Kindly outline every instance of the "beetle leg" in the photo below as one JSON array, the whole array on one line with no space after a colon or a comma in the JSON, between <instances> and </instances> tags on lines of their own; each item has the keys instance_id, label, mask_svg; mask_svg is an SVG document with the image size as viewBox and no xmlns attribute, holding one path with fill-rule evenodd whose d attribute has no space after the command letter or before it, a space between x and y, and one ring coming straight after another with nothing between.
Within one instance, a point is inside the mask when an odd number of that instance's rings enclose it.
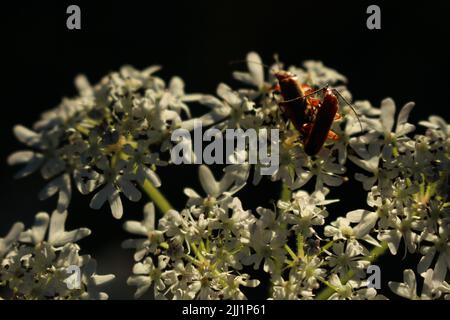
<instances>
[{"instance_id":1,"label":"beetle leg","mask_svg":"<svg viewBox=\"0 0 450 320\"><path fill-rule=\"evenodd\" d=\"M301 87L305 94L308 94L314 91L314 89L310 86L306 84L301 84Z\"/></svg>"},{"instance_id":2,"label":"beetle leg","mask_svg":"<svg viewBox=\"0 0 450 320\"><path fill-rule=\"evenodd\" d=\"M309 97L307 97L308 104L312 106L313 107L317 107L320 105L321 101L319 98L313 98L312 96L308 96L308 95L312 94L316 91L313 88L308 85L304 84L302 84L301 87L304 92L304 96L305 95Z\"/></svg>"},{"instance_id":3,"label":"beetle leg","mask_svg":"<svg viewBox=\"0 0 450 320\"><path fill-rule=\"evenodd\" d=\"M321 101L320 99L316 98L306 98L308 99L308 103L313 107L317 108L320 105Z\"/></svg>"},{"instance_id":4,"label":"beetle leg","mask_svg":"<svg viewBox=\"0 0 450 320\"><path fill-rule=\"evenodd\" d=\"M272 91L281 92L281 88L279 84L278 83L274 85L273 85L271 89Z\"/></svg>"},{"instance_id":5,"label":"beetle leg","mask_svg":"<svg viewBox=\"0 0 450 320\"><path fill-rule=\"evenodd\" d=\"M338 113L337 112L334 118L334 122L335 121L342 119L342 116Z\"/></svg>"},{"instance_id":6,"label":"beetle leg","mask_svg":"<svg viewBox=\"0 0 450 320\"><path fill-rule=\"evenodd\" d=\"M334 140L334 141L339 140L339 136L334 132L330 130L327 135L327 139Z\"/></svg>"}]
</instances>

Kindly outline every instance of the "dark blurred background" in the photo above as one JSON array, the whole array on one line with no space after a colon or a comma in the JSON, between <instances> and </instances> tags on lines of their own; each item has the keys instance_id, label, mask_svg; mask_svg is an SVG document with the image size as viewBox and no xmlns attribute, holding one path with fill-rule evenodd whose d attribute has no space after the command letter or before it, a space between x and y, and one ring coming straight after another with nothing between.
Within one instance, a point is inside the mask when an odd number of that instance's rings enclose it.
<instances>
[{"instance_id":1,"label":"dark blurred background","mask_svg":"<svg viewBox=\"0 0 450 320\"><path fill-rule=\"evenodd\" d=\"M6 155L23 147L12 136L12 125L20 123L30 127L43 111L57 105L62 97L76 94L73 84L74 77L80 73L86 74L93 84L103 76L127 63L140 68L159 63L165 68L158 74L167 80L174 74L186 80L186 91L212 93L220 81L234 85L229 64L230 60L243 59L249 50L258 51L266 62L271 62L274 53L278 53L283 63L300 65L304 59L318 59L348 77L350 89L356 99L368 99L377 106L385 96L393 97L399 108L411 99L417 103L412 115L413 123L437 113L448 121L449 49L450 29L448 19L450 5L448 1L283 1L120 1L74 1L57 1L21 2L10 7L2 4L1 16L2 32L1 44L3 77L1 126L0 175L0 235L4 235L14 221L21 220L29 227L37 211L51 212L55 207L55 198L40 203L36 195L44 184L37 174L15 182L12 177L17 168L9 168L6 163ZM93 235L81 241L82 252L92 254L99 262L98 273L113 273L118 276L110 291L112 298L131 299L133 290L124 283L132 268L132 252L121 249L119 244L128 237L122 229L124 219L141 219L143 200L136 204L124 200L125 214L122 222L113 219L107 206L97 212L88 207L91 196L83 197L74 191L68 222L70 228L85 226L93 229ZM187 185L201 190L196 180L196 167L175 166L161 171L163 182L162 190L177 208L182 208L186 199L181 190ZM348 183L333 192L331 196L342 197L341 203L328 207L333 216L342 215L351 210L365 207L365 196L359 184ZM254 209L259 205L269 206L278 196L279 185L265 182L256 188L252 187L239 194L246 208ZM402 260L403 248L398 256L382 258L379 264L382 268L382 281L385 288L388 280L401 280L402 269L398 266L418 261ZM371 3L381 6L382 30L366 29L366 9ZM66 25L66 9L72 3L81 7L81 30L67 30ZM255 289L248 296L254 299L263 296L262 289ZM390 296L389 290L381 290Z\"/></svg>"}]
</instances>

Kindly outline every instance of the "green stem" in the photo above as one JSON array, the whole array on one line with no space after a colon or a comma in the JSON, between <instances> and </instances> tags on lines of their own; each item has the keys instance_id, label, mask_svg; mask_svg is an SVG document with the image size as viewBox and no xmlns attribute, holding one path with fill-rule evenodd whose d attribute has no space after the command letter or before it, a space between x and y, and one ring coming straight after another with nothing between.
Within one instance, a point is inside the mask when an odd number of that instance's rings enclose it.
<instances>
[{"instance_id":1,"label":"green stem","mask_svg":"<svg viewBox=\"0 0 450 320\"><path fill-rule=\"evenodd\" d=\"M169 202L165 197L149 180L145 180L144 184L141 186L143 190L154 203L163 214L167 213L169 210L173 209L173 208Z\"/></svg>"},{"instance_id":2,"label":"green stem","mask_svg":"<svg viewBox=\"0 0 450 320\"><path fill-rule=\"evenodd\" d=\"M332 240L330 241L322 247L320 252L322 253L323 252L326 250L327 250L334 244L334 240Z\"/></svg>"},{"instance_id":3,"label":"green stem","mask_svg":"<svg viewBox=\"0 0 450 320\"><path fill-rule=\"evenodd\" d=\"M387 250L388 247L386 242L382 242L380 247L374 247L370 252L370 254L367 259L370 263L374 261ZM327 300L336 290L329 286L328 286L322 290L316 297L315 299L318 300ZM354 273L351 269L349 272L342 277L341 282L344 286L354 275Z\"/></svg>"},{"instance_id":4,"label":"green stem","mask_svg":"<svg viewBox=\"0 0 450 320\"><path fill-rule=\"evenodd\" d=\"M304 257L304 239L302 234L298 234L297 237L297 248L298 256L303 259Z\"/></svg>"},{"instance_id":5,"label":"green stem","mask_svg":"<svg viewBox=\"0 0 450 320\"><path fill-rule=\"evenodd\" d=\"M332 293L338 290L338 288L337 288L332 285L327 281L324 279L319 277L318 279L317 277L318 280L327 286L327 290L328 288L331 292Z\"/></svg>"},{"instance_id":6,"label":"green stem","mask_svg":"<svg viewBox=\"0 0 450 320\"><path fill-rule=\"evenodd\" d=\"M292 192L288 186L284 183L282 183L282 187L280 195L280 200L285 201L290 201L292 193Z\"/></svg>"},{"instance_id":7,"label":"green stem","mask_svg":"<svg viewBox=\"0 0 450 320\"><path fill-rule=\"evenodd\" d=\"M197 247L195 243L190 243L190 245L197 258L199 261L203 261L204 259L203 255L202 254L198 248Z\"/></svg>"},{"instance_id":8,"label":"green stem","mask_svg":"<svg viewBox=\"0 0 450 320\"><path fill-rule=\"evenodd\" d=\"M285 249L289 254L294 261L298 259L297 255L296 255L290 247L286 244L284 246Z\"/></svg>"}]
</instances>

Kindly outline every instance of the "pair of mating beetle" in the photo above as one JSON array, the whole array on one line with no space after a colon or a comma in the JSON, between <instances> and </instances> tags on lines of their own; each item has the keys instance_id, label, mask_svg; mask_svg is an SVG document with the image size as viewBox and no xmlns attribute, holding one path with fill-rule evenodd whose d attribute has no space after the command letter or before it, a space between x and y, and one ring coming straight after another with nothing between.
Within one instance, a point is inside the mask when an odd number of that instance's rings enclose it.
<instances>
[{"instance_id":1,"label":"pair of mating beetle","mask_svg":"<svg viewBox=\"0 0 450 320\"><path fill-rule=\"evenodd\" d=\"M334 121L341 118L338 112L339 106L338 96L347 103L359 119L358 115L351 104L335 89L327 86L315 90L311 87L298 81L297 76L290 72L282 70L273 72L279 83L270 89L274 92L279 92L284 99L278 103L281 110L285 116L301 134L304 146L305 153L310 156L316 155L321 149L327 139L338 140L338 135L331 131L331 127ZM322 91L324 97L321 99L313 97ZM268 67L261 63L247 60L248 63L256 63ZM361 131L362 126L360 121Z\"/></svg>"},{"instance_id":2,"label":"pair of mating beetle","mask_svg":"<svg viewBox=\"0 0 450 320\"><path fill-rule=\"evenodd\" d=\"M331 129L333 122L341 118L338 112L339 104L338 95L354 110L353 108L337 90L327 86L314 91L310 86L300 83L295 75L287 71L278 71L274 74L278 81L274 89L280 92L283 99L279 104L281 110L298 131L302 133L305 153L310 156L315 155L319 152L327 139L337 140L338 136ZM324 92L322 100L311 97L320 92Z\"/></svg>"}]
</instances>

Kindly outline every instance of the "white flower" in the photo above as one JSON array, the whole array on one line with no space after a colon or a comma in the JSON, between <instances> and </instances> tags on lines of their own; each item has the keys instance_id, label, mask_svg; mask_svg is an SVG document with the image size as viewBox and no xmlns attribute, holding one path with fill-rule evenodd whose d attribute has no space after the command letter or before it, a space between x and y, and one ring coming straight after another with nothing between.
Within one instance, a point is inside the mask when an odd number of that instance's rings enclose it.
<instances>
[{"instance_id":1,"label":"white flower","mask_svg":"<svg viewBox=\"0 0 450 320\"><path fill-rule=\"evenodd\" d=\"M387 161L391 160L394 147L398 147L398 143L402 142L408 139L405 135L415 130L415 126L407 122L409 115L415 104L410 102L403 106L398 115L395 129L393 132L394 124L394 116L396 109L394 101L390 98L385 98L381 104L381 110L380 121L367 118L363 119L374 131L380 134L384 137L382 153L384 159Z\"/></svg>"},{"instance_id":2,"label":"white flower","mask_svg":"<svg viewBox=\"0 0 450 320\"><path fill-rule=\"evenodd\" d=\"M303 83L312 84L316 86L321 87L328 85L333 85L339 82L347 82L346 77L339 73L335 70L324 66L322 62L312 60L308 60L303 63L303 65L306 70L300 69L301 68L290 67L289 70L291 72L298 75L300 82Z\"/></svg>"},{"instance_id":3,"label":"white flower","mask_svg":"<svg viewBox=\"0 0 450 320\"><path fill-rule=\"evenodd\" d=\"M24 228L20 223L16 224L6 239L0 239L0 247L5 244L9 245L9 250L3 258L0 254L0 280L11 292L11 299L107 299L109 295L99 290L99 286L107 283L114 279L114 275L97 275L95 271L96 265L95 261L89 255L79 256L80 247L75 242L90 234L89 229L83 228L65 232L64 224L67 216L67 212L61 213L54 211L50 219L46 213L37 213L34 227L18 234ZM71 288L68 284L71 279L68 275L68 267L80 267L80 287ZM7 243L13 236L15 240L13 246ZM47 242L44 239L48 230Z\"/></svg>"},{"instance_id":4,"label":"white flower","mask_svg":"<svg viewBox=\"0 0 450 320\"><path fill-rule=\"evenodd\" d=\"M106 158L104 161L98 163L97 166L104 172L99 179L104 185L101 190L96 193L91 200L90 205L91 209L100 209L107 200L110 206L113 217L117 219L121 218L123 214L123 209L120 195L121 191L130 201L139 201L141 197L141 192L136 187L132 181L137 179L134 173L122 173L127 162L120 160L111 168Z\"/></svg>"},{"instance_id":5,"label":"white flower","mask_svg":"<svg viewBox=\"0 0 450 320\"><path fill-rule=\"evenodd\" d=\"M167 88L163 80L152 75L160 67L151 67L142 71L137 70L130 66L125 66L103 78L98 84L91 86L84 76L77 77L76 84L79 92L79 96L69 99L65 98L56 108L44 113L39 121L35 123L32 130L20 125L14 126L14 133L18 140L32 149L13 153L8 159L9 165L24 164L24 168L18 172L17 177L24 177L39 169L44 179L56 178L47 184L40 194L42 200L58 193L58 211L63 212L68 208L71 196L71 186L70 177L73 176L78 189L83 195L91 192L99 185L105 183L105 187L95 195L90 206L97 209L106 201L110 202L114 218L122 217L122 208L119 192L124 193L126 197L133 201L137 201L141 195L130 180L136 180L141 183L146 178L156 185L160 184L159 178L149 166L154 165L166 165L160 158L158 152L166 152L172 145L170 137L173 130L181 127L186 117L190 117L190 111L186 103L203 99L201 94L185 94L183 81L177 77L172 78ZM104 162L119 163L110 166Z\"/></svg>"},{"instance_id":6,"label":"white flower","mask_svg":"<svg viewBox=\"0 0 450 320\"><path fill-rule=\"evenodd\" d=\"M360 158L349 154L348 158L355 164L370 173L374 176L369 176L359 173L355 173L355 179L363 183L363 186L366 191L370 190L377 182L382 189L391 184L391 180L398 176L398 169L394 168L383 168L382 165L381 144L374 142L369 142L367 150L363 138L358 138L359 141L355 140L350 142L353 148L358 154Z\"/></svg>"},{"instance_id":7,"label":"white flower","mask_svg":"<svg viewBox=\"0 0 450 320\"><path fill-rule=\"evenodd\" d=\"M167 104L168 108L175 110L180 115L181 110L185 112L189 118L191 115L190 110L188 106L185 102L191 102L198 101L204 96L201 94L186 94L184 89L185 85L183 80L179 77L175 76L170 80L168 88L168 92L166 92L162 98L165 104Z\"/></svg>"},{"instance_id":8,"label":"white flower","mask_svg":"<svg viewBox=\"0 0 450 320\"><path fill-rule=\"evenodd\" d=\"M405 246L409 253L414 253L417 247L418 235L414 231L415 224L413 222L413 212L409 208L405 208L403 220L398 216L391 217L391 220L389 224L390 228L385 229L380 231L378 235L378 239L382 241L386 241L390 250L391 254L396 255L399 247L400 241L403 239Z\"/></svg>"},{"instance_id":9,"label":"white flower","mask_svg":"<svg viewBox=\"0 0 450 320\"><path fill-rule=\"evenodd\" d=\"M250 277L248 274L244 274L236 276L228 273L225 277L226 279L226 284L223 289L221 293L223 299L240 300L246 300L246 296L242 292L239 287L242 286L253 288L257 287L261 281L253 279L249 279Z\"/></svg>"},{"instance_id":10,"label":"white flower","mask_svg":"<svg viewBox=\"0 0 450 320\"><path fill-rule=\"evenodd\" d=\"M439 298L440 294L438 287L434 281L433 283L433 270L429 269L421 275L424 277L424 281L422 291L420 296L417 295L417 290L416 277L412 269L408 269L403 271L403 283L396 282L390 281L388 284L391 290L396 294L404 298L412 300L429 300Z\"/></svg>"},{"instance_id":11,"label":"white flower","mask_svg":"<svg viewBox=\"0 0 450 320\"><path fill-rule=\"evenodd\" d=\"M62 175L50 181L40 192L38 196L40 200L44 200L52 196L58 192L57 211L59 212L63 212L67 210L69 206L71 198L72 193L71 180L69 174L62 174Z\"/></svg>"},{"instance_id":12,"label":"white flower","mask_svg":"<svg viewBox=\"0 0 450 320\"><path fill-rule=\"evenodd\" d=\"M317 289L320 287L319 280L322 280L325 275L327 271L323 268L324 266L324 260L316 256L308 256L297 260L289 272L290 276L295 275L300 283L302 283L301 288L300 295L308 297L312 296L312 290Z\"/></svg>"},{"instance_id":13,"label":"white flower","mask_svg":"<svg viewBox=\"0 0 450 320\"><path fill-rule=\"evenodd\" d=\"M331 300L347 300L345 299L354 300L370 300L382 298L382 297L377 296L377 291L373 288L360 288L362 284L360 281L350 280L343 284L340 279L336 274L332 274L328 282L333 286L336 291L328 298Z\"/></svg>"},{"instance_id":14,"label":"white flower","mask_svg":"<svg viewBox=\"0 0 450 320\"><path fill-rule=\"evenodd\" d=\"M325 200L325 196L329 191L326 187L322 190L317 190L310 195L304 191L300 191L293 193L292 198L290 202L278 201L277 207L283 210L286 217L286 221L293 225L293 230L301 234L306 238L310 237L316 233L313 227L322 225L325 223L325 219L328 215L328 211L321 207L335 202L339 200Z\"/></svg>"},{"instance_id":15,"label":"white flower","mask_svg":"<svg viewBox=\"0 0 450 320\"><path fill-rule=\"evenodd\" d=\"M181 128L186 129L190 131L194 129L195 123L200 122L205 127L210 126L224 120L230 115L232 110L230 106L217 98L211 95L204 95L199 101L199 103L211 109L209 112L197 118L186 120L181 123Z\"/></svg>"},{"instance_id":16,"label":"white flower","mask_svg":"<svg viewBox=\"0 0 450 320\"><path fill-rule=\"evenodd\" d=\"M275 71L283 67L277 60L266 75L259 54L251 51L247 56L247 72L233 72L233 77L251 87L232 88L222 82L217 86L216 95L187 94L182 78L172 77L168 84L152 74L160 67L151 67L142 71L126 66L106 76L97 85L91 85L83 75L75 78L79 96L63 99L57 107L44 113L31 129L18 125L13 128L15 136L30 149L16 152L8 158L8 164L24 164L16 177L23 177L39 170L46 183L39 195L41 200L57 195L57 208L52 214L38 213L34 225L25 231L22 223L16 223L8 234L0 240L0 284L11 299L105 299L109 297L100 287L110 282L115 275L96 275L96 261L87 255L80 255L80 247L75 242L91 234L89 229L64 230L72 193L71 178L82 195L96 191L90 202L90 208L98 209L108 202L114 218L124 215L120 193L132 201L139 201L142 195L137 186L149 182L156 186L162 185L155 167L172 164L164 160L173 145L172 134L178 128L193 130L199 120L204 127L219 129L254 129L261 133L269 129L279 129L279 166L270 179L283 181L282 197L273 208L256 207L256 213L246 209L237 195L247 183L251 167L248 162L227 166L222 177L218 180L208 166L199 166L199 179L203 194L186 187L187 205L179 211L170 210L157 220L152 202L145 206L143 219L124 222L124 229L136 236L123 242L122 247L135 249L133 273L126 283L136 287L136 299L150 289L156 299L246 299L243 287L254 288L261 282L246 273L248 266L267 274L271 287L270 299L313 299L325 285L333 291L329 299L384 299L375 289L367 287L365 268L387 247L394 256L403 240L406 253L422 253L416 270L424 279L423 291L419 296L413 270L404 270L405 283L390 282L389 287L398 295L411 299L450 299L450 286L446 281L450 267L449 173L450 127L442 117L434 116L419 123L427 128L425 135L407 136L416 128L407 121L414 103L406 103L395 120L396 105L391 98L383 99L380 108L375 108L367 101L355 102L358 118L350 114L350 106L342 106L332 128L341 138L325 145L318 154L310 157L305 154L303 146L307 133L295 128L280 108ZM327 205L339 200L325 198L330 190L323 186L338 187L346 180L346 158L369 174L356 173L354 178L363 183L370 210L360 209L349 211L345 216L333 214L335 220L329 223ZM303 68L289 67L300 86L315 89L330 84L350 102L353 96L345 85L347 78L317 61L305 61ZM81 285L78 290L67 287L67 269L71 265L81 269ZM198 102L210 109L197 118L192 118L188 102ZM253 168L255 185L262 178L260 169L266 165L261 159ZM247 150L233 154L245 161L249 156ZM291 191L308 185L316 177L310 190Z\"/></svg>"},{"instance_id":17,"label":"white flower","mask_svg":"<svg viewBox=\"0 0 450 320\"><path fill-rule=\"evenodd\" d=\"M19 240L22 242L36 245L43 242L48 230L47 241L48 243L56 247L64 246L65 244L75 242L91 234L91 231L86 228L81 228L70 231L65 231L65 222L67 218L67 212L59 213L58 211L54 211L51 216L44 212L38 213L35 218L35 222L33 227L21 233Z\"/></svg>"},{"instance_id":18,"label":"white flower","mask_svg":"<svg viewBox=\"0 0 450 320\"><path fill-rule=\"evenodd\" d=\"M259 55L255 52L249 52L246 57L248 72L243 72L237 71L233 72L233 76L235 79L247 84L255 87L259 90L263 90L267 85L264 81L264 69L262 61Z\"/></svg>"},{"instance_id":19,"label":"white flower","mask_svg":"<svg viewBox=\"0 0 450 320\"><path fill-rule=\"evenodd\" d=\"M57 127L47 133L48 134L37 133L21 125L16 125L14 128L14 134L19 141L36 150L34 151L27 150L23 151L17 151L8 157L8 164L11 165L26 164L15 176L15 178L21 178L31 174L40 168L42 176L46 179L48 179L60 173L64 170L66 165L57 149L58 141L62 135L62 132Z\"/></svg>"},{"instance_id":20,"label":"white flower","mask_svg":"<svg viewBox=\"0 0 450 320\"><path fill-rule=\"evenodd\" d=\"M134 256L135 261L139 261L143 259L148 253L154 253L157 248L159 244L163 239L163 232L159 230L155 230L155 208L153 203L151 201L145 205L144 210L144 219L141 221L126 221L123 226L126 231L133 234L146 237L145 238L131 239L125 240L122 244L122 248L135 248L136 252Z\"/></svg>"},{"instance_id":21,"label":"white flower","mask_svg":"<svg viewBox=\"0 0 450 320\"><path fill-rule=\"evenodd\" d=\"M284 261L285 252L283 248L283 238L280 234L276 235L275 231L264 229L261 219L254 224L250 226L250 231L252 236L250 245L254 252L243 256L242 261L243 265L252 265L256 271L260 266L261 262L263 262L263 271L270 273L276 273L278 270L277 265L277 261Z\"/></svg>"},{"instance_id":22,"label":"white flower","mask_svg":"<svg viewBox=\"0 0 450 320\"><path fill-rule=\"evenodd\" d=\"M130 156L127 159L126 168L125 170L132 174L135 174L137 182L142 186L146 180L149 180L153 185L157 187L161 186L161 182L159 176L148 166L155 165L160 165L158 166L166 165L166 163L158 159L158 154L150 152L150 147L148 142L143 140L138 140L136 150L129 144L125 145L123 152Z\"/></svg>"},{"instance_id":23,"label":"white flower","mask_svg":"<svg viewBox=\"0 0 450 320\"><path fill-rule=\"evenodd\" d=\"M135 264L133 268L133 274L135 275L129 277L127 281L127 285L137 286L137 290L135 293L135 298L141 297L150 287L153 283L154 289L154 297L161 300L162 296L161 291L163 291L166 287L162 279L162 274L168 263L169 257L162 255L158 256L158 264L154 265L152 258L148 257L142 262Z\"/></svg>"},{"instance_id":24,"label":"white flower","mask_svg":"<svg viewBox=\"0 0 450 320\"><path fill-rule=\"evenodd\" d=\"M87 289L81 294L80 298L84 300L105 300L109 298L108 294L99 290L103 286L110 283L116 277L112 274L104 275L100 275L96 274L96 268L97 264L96 261L88 256L85 262L84 268L82 268L82 281Z\"/></svg>"},{"instance_id":25,"label":"white flower","mask_svg":"<svg viewBox=\"0 0 450 320\"><path fill-rule=\"evenodd\" d=\"M449 226L447 225L445 226L439 226L439 235L429 234L427 235L424 240L433 243L433 246L422 245L420 250L423 255L417 267L417 271L422 275L428 269L434 260L435 256L437 256L437 260L434 267L433 277L433 281L438 282L443 282L446 278L447 273L450 268L450 233Z\"/></svg>"},{"instance_id":26,"label":"white flower","mask_svg":"<svg viewBox=\"0 0 450 320\"><path fill-rule=\"evenodd\" d=\"M302 283L299 281L298 276L290 274L287 280L283 279L280 275L276 275L272 281L273 286L271 299L278 300L296 300L300 298L313 299L313 294L311 290L307 288L302 287Z\"/></svg>"},{"instance_id":27,"label":"white flower","mask_svg":"<svg viewBox=\"0 0 450 320\"><path fill-rule=\"evenodd\" d=\"M376 213L363 210L355 210L347 213L346 217L339 217L329 225L325 226L324 236L331 237L333 240L346 239L351 241L347 244L357 247L354 249L361 252L365 248L360 246L358 240L361 240L373 245L379 246L379 243L370 235L375 225L378 218ZM358 223L353 228L350 223Z\"/></svg>"},{"instance_id":28,"label":"white flower","mask_svg":"<svg viewBox=\"0 0 450 320\"><path fill-rule=\"evenodd\" d=\"M329 266L333 268L332 271L333 273L337 273L341 276L343 276L350 271L354 272L362 278L366 276L364 269L366 269L370 263L367 259L363 259L361 255L363 252L360 247L348 244L345 246L344 242L339 242L332 245L333 252L330 256L325 259L328 263Z\"/></svg>"},{"instance_id":29,"label":"white flower","mask_svg":"<svg viewBox=\"0 0 450 320\"><path fill-rule=\"evenodd\" d=\"M290 188L292 189L296 188L299 183L300 178L305 174L304 170L300 166L300 159L302 155L302 149L296 144L284 143L280 143L279 148L279 165L278 167L271 177L271 180L274 181L280 180ZM253 184L256 185L260 182L262 176L260 173L260 165L255 165L255 172L253 180ZM283 141L288 141L292 140L294 132L290 131L284 133L288 137Z\"/></svg>"},{"instance_id":30,"label":"white flower","mask_svg":"<svg viewBox=\"0 0 450 320\"><path fill-rule=\"evenodd\" d=\"M347 159L348 153L348 148L352 146L352 142L356 139L352 139L353 135L361 133L360 121L355 116L351 116L347 113L344 117L345 122L343 130L339 123L333 126L333 130L339 137L337 141L335 141L332 150L337 150L338 154L338 164L344 165ZM362 131L367 130L361 121Z\"/></svg>"},{"instance_id":31,"label":"white flower","mask_svg":"<svg viewBox=\"0 0 450 320\"><path fill-rule=\"evenodd\" d=\"M377 108L373 107L371 103L367 100L364 100L360 101L356 101L354 102L354 106L356 107L358 114L367 116L371 117L375 117L380 115L381 112L379 108Z\"/></svg>"},{"instance_id":32,"label":"white flower","mask_svg":"<svg viewBox=\"0 0 450 320\"><path fill-rule=\"evenodd\" d=\"M224 201L240 190L244 187L248 178L249 172L248 166L242 165L233 165L227 166L224 170L225 173L220 181L216 180L211 170L205 165L201 165L199 168L199 180L201 185L207 196L206 198L202 198L196 191L190 188L185 188L184 192L189 198L187 204L189 207L194 206L199 206L198 212L203 212L204 209L208 210L212 208L217 204Z\"/></svg>"},{"instance_id":33,"label":"white flower","mask_svg":"<svg viewBox=\"0 0 450 320\"><path fill-rule=\"evenodd\" d=\"M333 162L336 160L329 150L323 148L319 153L315 159L306 155L300 159L301 163L301 168L296 168L299 179L294 182L293 188L295 189L303 186L316 175L315 190L322 189L323 185L333 186L335 187L340 185L347 179L340 175L345 173L346 169L343 165Z\"/></svg>"},{"instance_id":34,"label":"white flower","mask_svg":"<svg viewBox=\"0 0 450 320\"><path fill-rule=\"evenodd\" d=\"M250 122L246 115L254 109L254 102L250 101L249 99L238 92L232 90L227 84L221 83L217 89L217 95L223 99L223 104L229 108L229 116L225 121L216 126L220 129L225 128L248 128L247 124L252 123L251 119ZM253 118L251 115L250 117L252 120Z\"/></svg>"},{"instance_id":35,"label":"white flower","mask_svg":"<svg viewBox=\"0 0 450 320\"><path fill-rule=\"evenodd\" d=\"M444 119L438 116L433 115L429 117L428 121L419 121L419 125L425 126L427 128L432 130L428 130L428 132L432 135L434 135L443 139L448 139L450 136L450 125L446 123Z\"/></svg>"},{"instance_id":36,"label":"white flower","mask_svg":"<svg viewBox=\"0 0 450 320\"><path fill-rule=\"evenodd\" d=\"M12 226L10 231L9 232L4 238L0 238L0 259L4 256L18 239L20 234L23 230L24 226L21 222L17 222Z\"/></svg>"},{"instance_id":37,"label":"white flower","mask_svg":"<svg viewBox=\"0 0 450 320\"><path fill-rule=\"evenodd\" d=\"M237 198L229 198L226 203L225 207L215 211L215 219L212 223L211 227L218 230L222 230L224 234L224 238L228 240L235 241L235 239L242 243L248 244L251 240L250 227L257 220L250 210L244 210L242 206L241 201ZM228 211L232 211L231 215Z\"/></svg>"}]
</instances>

